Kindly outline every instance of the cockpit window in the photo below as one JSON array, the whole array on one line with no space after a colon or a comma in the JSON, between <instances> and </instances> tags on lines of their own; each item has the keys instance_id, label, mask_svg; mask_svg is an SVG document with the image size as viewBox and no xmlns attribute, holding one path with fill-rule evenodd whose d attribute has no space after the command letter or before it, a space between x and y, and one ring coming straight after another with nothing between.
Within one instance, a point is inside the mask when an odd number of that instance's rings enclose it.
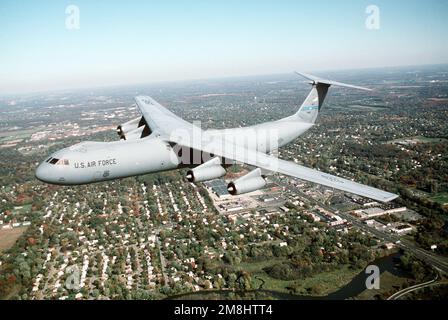
<instances>
[{"instance_id":1,"label":"cockpit window","mask_svg":"<svg viewBox=\"0 0 448 320\"><path fill-rule=\"evenodd\" d=\"M62 165L67 166L69 165L69 161L68 159L64 159L50 158L49 161L50 159L49 163L53 165Z\"/></svg>"},{"instance_id":2,"label":"cockpit window","mask_svg":"<svg viewBox=\"0 0 448 320\"><path fill-rule=\"evenodd\" d=\"M51 156L50 158L49 158L44 162L49 162L52 158Z\"/></svg>"}]
</instances>

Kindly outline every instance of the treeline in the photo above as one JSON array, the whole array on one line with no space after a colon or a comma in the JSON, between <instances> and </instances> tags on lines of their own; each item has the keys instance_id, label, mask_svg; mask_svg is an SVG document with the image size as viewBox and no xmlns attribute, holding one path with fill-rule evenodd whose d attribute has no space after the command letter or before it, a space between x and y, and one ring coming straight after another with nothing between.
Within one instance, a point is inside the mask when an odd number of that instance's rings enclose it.
<instances>
[{"instance_id":1,"label":"treeline","mask_svg":"<svg viewBox=\"0 0 448 320\"><path fill-rule=\"evenodd\" d=\"M237 265L241 262L250 263L266 261L274 262L263 269L270 277L282 280L289 280L302 279L323 272L327 272L338 270L343 266L349 266L355 269L363 268L368 262L375 258L375 254L371 247L377 244L375 241L355 231L351 231L347 234L341 234L335 231L329 230L325 233L321 232L317 233L307 228L300 227L296 228L305 231L301 237L292 237L287 240L288 246L281 246L277 243L273 242L267 242L263 244L249 246L240 251L229 251L224 254L222 261L227 264ZM294 225L291 225L290 230L294 229Z\"/></svg>"},{"instance_id":2,"label":"treeline","mask_svg":"<svg viewBox=\"0 0 448 320\"><path fill-rule=\"evenodd\" d=\"M400 257L400 266L404 271L408 272L411 277L418 282L421 282L433 279L435 277L436 273L432 266L424 261L419 259L409 252L405 252L405 254Z\"/></svg>"}]
</instances>

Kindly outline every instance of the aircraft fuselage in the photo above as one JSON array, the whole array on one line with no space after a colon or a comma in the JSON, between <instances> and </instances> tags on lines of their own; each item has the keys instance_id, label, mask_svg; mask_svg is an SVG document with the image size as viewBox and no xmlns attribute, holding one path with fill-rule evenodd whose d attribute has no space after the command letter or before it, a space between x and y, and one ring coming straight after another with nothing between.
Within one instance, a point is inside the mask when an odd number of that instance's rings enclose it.
<instances>
[{"instance_id":1,"label":"aircraft fuselage","mask_svg":"<svg viewBox=\"0 0 448 320\"><path fill-rule=\"evenodd\" d=\"M169 144L155 138L147 138L138 140L110 142L84 142L61 150L53 154L44 162L40 164L36 171L36 177L40 180L48 183L64 185L76 185L104 181L149 173L170 170L178 168L179 164L173 150Z\"/></svg>"},{"instance_id":2,"label":"aircraft fuselage","mask_svg":"<svg viewBox=\"0 0 448 320\"><path fill-rule=\"evenodd\" d=\"M68 185L76 185L92 183L170 170L186 167L194 167L201 164L210 159L209 155L189 149L180 154L179 149L156 136L150 136L146 138L127 141L123 140L114 142L83 142L56 152L39 165L36 171L36 177L40 180L51 184ZM219 130L204 131L204 135L219 136L243 147L263 152L269 152L277 149L295 139L313 126L309 124L300 124L283 119L278 121L266 123L250 127Z\"/></svg>"}]
</instances>

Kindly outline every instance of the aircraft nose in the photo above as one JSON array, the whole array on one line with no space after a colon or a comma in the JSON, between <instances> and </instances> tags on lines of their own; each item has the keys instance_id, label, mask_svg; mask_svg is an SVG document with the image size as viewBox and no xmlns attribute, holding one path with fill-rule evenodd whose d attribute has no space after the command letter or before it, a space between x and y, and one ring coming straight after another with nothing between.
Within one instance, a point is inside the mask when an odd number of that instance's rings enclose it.
<instances>
[{"instance_id":1,"label":"aircraft nose","mask_svg":"<svg viewBox=\"0 0 448 320\"><path fill-rule=\"evenodd\" d=\"M47 169L44 163L41 163L37 168L35 172L35 177L39 180L43 182L49 182L49 178L48 167Z\"/></svg>"}]
</instances>

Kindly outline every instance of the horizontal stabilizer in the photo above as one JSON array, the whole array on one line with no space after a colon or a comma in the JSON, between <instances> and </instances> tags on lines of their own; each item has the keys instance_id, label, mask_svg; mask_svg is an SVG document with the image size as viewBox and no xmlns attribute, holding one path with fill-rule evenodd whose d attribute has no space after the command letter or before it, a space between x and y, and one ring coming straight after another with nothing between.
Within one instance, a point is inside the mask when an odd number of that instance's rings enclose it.
<instances>
[{"instance_id":1,"label":"horizontal stabilizer","mask_svg":"<svg viewBox=\"0 0 448 320\"><path fill-rule=\"evenodd\" d=\"M311 75L305 73L297 72L298 71L294 72L298 75L303 77L313 82L311 83L314 84L322 84L339 86L363 90L368 91L374 91L371 89L359 86L356 86L339 82L324 79Z\"/></svg>"}]
</instances>

